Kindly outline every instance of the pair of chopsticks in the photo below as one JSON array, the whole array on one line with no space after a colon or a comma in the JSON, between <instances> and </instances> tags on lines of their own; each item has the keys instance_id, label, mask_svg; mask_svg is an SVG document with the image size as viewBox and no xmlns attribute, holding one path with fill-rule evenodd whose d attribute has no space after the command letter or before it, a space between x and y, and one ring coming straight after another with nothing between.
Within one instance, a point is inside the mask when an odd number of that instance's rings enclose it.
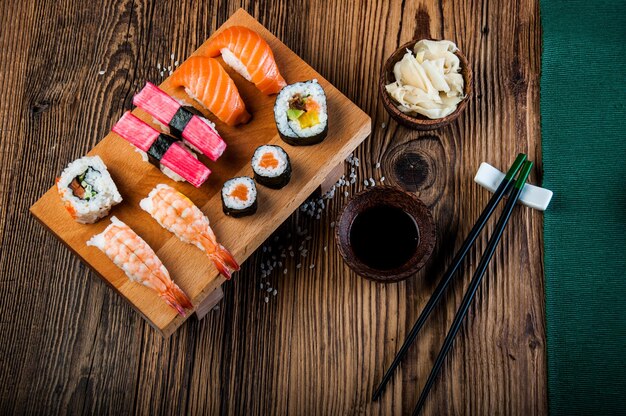
<instances>
[{"instance_id":1,"label":"pair of chopsticks","mask_svg":"<svg viewBox=\"0 0 626 416\"><path fill-rule=\"evenodd\" d=\"M501 237L528 177L533 163L527 160L526 154L519 154L507 172L504 178L494 193L449 266L421 314L408 334L404 342L374 393L372 398L375 402L380 396L396 368L414 341L418 333L438 302L473 244L502 199L508 195L508 199L475 273L465 294L423 389L414 410L413 415L417 415L420 411L434 382L437 375L468 311ZM514 180L519 171L519 176Z\"/></svg>"}]
</instances>

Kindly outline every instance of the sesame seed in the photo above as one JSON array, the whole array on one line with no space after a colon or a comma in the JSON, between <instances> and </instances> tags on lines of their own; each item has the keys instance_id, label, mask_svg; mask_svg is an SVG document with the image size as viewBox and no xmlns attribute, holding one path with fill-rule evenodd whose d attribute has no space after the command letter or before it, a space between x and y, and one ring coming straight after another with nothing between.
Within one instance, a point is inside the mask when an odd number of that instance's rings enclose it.
<instances>
[{"instance_id":1,"label":"sesame seed","mask_svg":"<svg viewBox=\"0 0 626 416\"><path fill-rule=\"evenodd\" d=\"M266 296L264 300L265 300L265 303L268 303L269 301L269 297Z\"/></svg>"},{"instance_id":2,"label":"sesame seed","mask_svg":"<svg viewBox=\"0 0 626 416\"><path fill-rule=\"evenodd\" d=\"M378 161L376 164L376 169L380 169L381 165L380 161L379 163Z\"/></svg>"},{"instance_id":3,"label":"sesame seed","mask_svg":"<svg viewBox=\"0 0 626 416\"><path fill-rule=\"evenodd\" d=\"M285 276L288 272L288 269L285 268L283 272L284 275L285 273Z\"/></svg>"},{"instance_id":4,"label":"sesame seed","mask_svg":"<svg viewBox=\"0 0 626 416\"><path fill-rule=\"evenodd\" d=\"M349 192L345 191L344 194L345 197L348 197L349 196Z\"/></svg>"},{"instance_id":5,"label":"sesame seed","mask_svg":"<svg viewBox=\"0 0 626 416\"><path fill-rule=\"evenodd\" d=\"M171 60L174 60L175 59L175 55L173 52L171 55Z\"/></svg>"},{"instance_id":6,"label":"sesame seed","mask_svg":"<svg viewBox=\"0 0 626 416\"><path fill-rule=\"evenodd\" d=\"M274 295L272 296L276 296L278 292L275 288L272 294Z\"/></svg>"},{"instance_id":7,"label":"sesame seed","mask_svg":"<svg viewBox=\"0 0 626 416\"><path fill-rule=\"evenodd\" d=\"M315 266L315 264L312 264L308 267L311 269L313 269Z\"/></svg>"},{"instance_id":8,"label":"sesame seed","mask_svg":"<svg viewBox=\"0 0 626 416\"><path fill-rule=\"evenodd\" d=\"M381 183L385 181L385 177L383 175L380 180Z\"/></svg>"},{"instance_id":9,"label":"sesame seed","mask_svg":"<svg viewBox=\"0 0 626 416\"><path fill-rule=\"evenodd\" d=\"M300 269L301 267L301 263L298 263L296 266L297 269Z\"/></svg>"},{"instance_id":10,"label":"sesame seed","mask_svg":"<svg viewBox=\"0 0 626 416\"><path fill-rule=\"evenodd\" d=\"M381 128L384 129L386 128L386 123L384 122L381 124Z\"/></svg>"},{"instance_id":11,"label":"sesame seed","mask_svg":"<svg viewBox=\"0 0 626 416\"><path fill-rule=\"evenodd\" d=\"M157 69L160 70L161 68L161 64L159 63L157 63Z\"/></svg>"},{"instance_id":12,"label":"sesame seed","mask_svg":"<svg viewBox=\"0 0 626 416\"><path fill-rule=\"evenodd\" d=\"M104 75L105 74L105 70L100 70L99 73L99 75Z\"/></svg>"},{"instance_id":13,"label":"sesame seed","mask_svg":"<svg viewBox=\"0 0 626 416\"><path fill-rule=\"evenodd\" d=\"M174 64L175 67L179 65L179 61L177 59Z\"/></svg>"}]
</instances>

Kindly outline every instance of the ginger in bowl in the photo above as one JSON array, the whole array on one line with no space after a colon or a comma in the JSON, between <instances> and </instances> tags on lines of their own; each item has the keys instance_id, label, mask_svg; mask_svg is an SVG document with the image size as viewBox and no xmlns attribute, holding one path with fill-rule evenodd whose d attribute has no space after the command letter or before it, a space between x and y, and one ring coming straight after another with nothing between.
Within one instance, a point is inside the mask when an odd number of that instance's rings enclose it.
<instances>
[{"instance_id":1,"label":"ginger in bowl","mask_svg":"<svg viewBox=\"0 0 626 416\"><path fill-rule=\"evenodd\" d=\"M396 121L411 128L426 130L437 128L447 124L458 117L465 107L471 91L471 72L466 58L451 41L424 39L407 43L394 52L384 65L380 82L380 92L385 108Z\"/></svg>"}]
</instances>

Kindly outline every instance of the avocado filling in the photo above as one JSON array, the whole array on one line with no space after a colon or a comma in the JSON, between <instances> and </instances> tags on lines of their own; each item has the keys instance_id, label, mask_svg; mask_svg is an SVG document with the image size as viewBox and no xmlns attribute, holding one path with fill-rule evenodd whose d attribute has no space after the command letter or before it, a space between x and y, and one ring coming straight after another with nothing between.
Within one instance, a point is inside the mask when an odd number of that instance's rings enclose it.
<instances>
[{"instance_id":1,"label":"avocado filling","mask_svg":"<svg viewBox=\"0 0 626 416\"><path fill-rule=\"evenodd\" d=\"M297 121L302 129L309 128L318 124L319 124L319 104L309 95L305 95L295 94L289 102L289 107L287 111L287 118L292 121Z\"/></svg>"},{"instance_id":2,"label":"avocado filling","mask_svg":"<svg viewBox=\"0 0 626 416\"><path fill-rule=\"evenodd\" d=\"M74 178L69 185L69 187L72 191L74 196L87 201L96 196L97 192L94 190L93 185L89 182L93 179L93 172L100 173L94 169L90 167L80 175Z\"/></svg>"}]
</instances>

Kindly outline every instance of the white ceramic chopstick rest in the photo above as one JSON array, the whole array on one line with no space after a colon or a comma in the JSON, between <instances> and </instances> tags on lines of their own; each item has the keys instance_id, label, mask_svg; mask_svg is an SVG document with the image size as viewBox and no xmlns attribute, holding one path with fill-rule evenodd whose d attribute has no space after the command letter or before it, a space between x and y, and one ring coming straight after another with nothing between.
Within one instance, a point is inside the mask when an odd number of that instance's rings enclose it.
<instances>
[{"instance_id":1,"label":"white ceramic chopstick rest","mask_svg":"<svg viewBox=\"0 0 626 416\"><path fill-rule=\"evenodd\" d=\"M530 184L526 184L521 193L519 201L528 207L543 211L546 210L553 196L553 192L547 189ZM483 161L480 166L473 181L492 192L496 192L495 191L505 176L505 174L489 164Z\"/></svg>"}]
</instances>

